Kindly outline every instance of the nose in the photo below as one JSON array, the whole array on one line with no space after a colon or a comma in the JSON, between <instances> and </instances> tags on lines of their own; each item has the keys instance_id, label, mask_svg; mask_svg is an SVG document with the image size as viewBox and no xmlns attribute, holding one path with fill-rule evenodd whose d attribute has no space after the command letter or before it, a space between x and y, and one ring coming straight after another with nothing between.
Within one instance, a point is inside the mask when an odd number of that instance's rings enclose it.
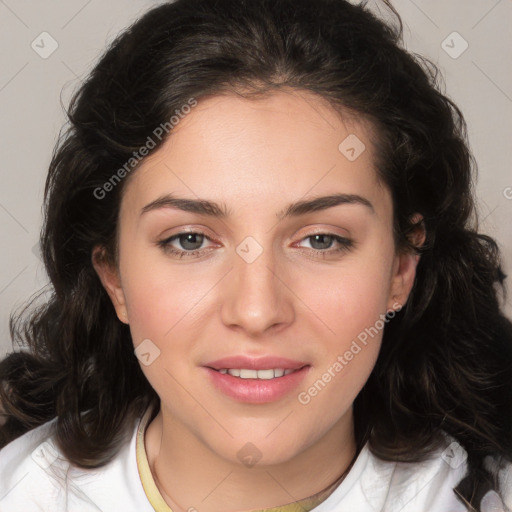
<instances>
[{"instance_id":1,"label":"nose","mask_svg":"<svg viewBox=\"0 0 512 512\"><path fill-rule=\"evenodd\" d=\"M294 318L293 296L283 264L277 265L276 259L271 248L264 247L260 255L253 261L248 259L235 252L233 256L233 267L228 277L228 281L225 285L221 309L222 322L228 327L242 330L251 337L256 337L269 331L281 329L293 322Z\"/></svg>"}]
</instances>

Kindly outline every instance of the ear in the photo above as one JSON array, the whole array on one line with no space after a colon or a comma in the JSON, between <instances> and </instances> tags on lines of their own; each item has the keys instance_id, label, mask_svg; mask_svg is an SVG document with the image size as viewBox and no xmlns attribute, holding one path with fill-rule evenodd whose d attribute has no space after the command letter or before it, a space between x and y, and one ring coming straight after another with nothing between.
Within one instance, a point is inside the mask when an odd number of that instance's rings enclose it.
<instances>
[{"instance_id":1,"label":"ear","mask_svg":"<svg viewBox=\"0 0 512 512\"><path fill-rule=\"evenodd\" d=\"M92 264L112 302L119 320L125 324L129 324L126 303L124 293L122 288L118 269L108 259L105 255L105 250L102 246L97 246L93 249L92 256Z\"/></svg>"},{"instance_id":2,"label":"ear","mask_svg":"<svg viewBox=\"0 0 512 512\"><path fill-rule=\"evenodd\" d=\"M395 310L404 306L407 301L415 280L417 264L419 263L420 255L412 251L400 251L396 254L395 259L388 303L388 310ZM421 247L425 241L426 234L422 216L416 212L411 218L411 222L416 226L408 237L415 247Z\"/></svg>"}]
</instances>

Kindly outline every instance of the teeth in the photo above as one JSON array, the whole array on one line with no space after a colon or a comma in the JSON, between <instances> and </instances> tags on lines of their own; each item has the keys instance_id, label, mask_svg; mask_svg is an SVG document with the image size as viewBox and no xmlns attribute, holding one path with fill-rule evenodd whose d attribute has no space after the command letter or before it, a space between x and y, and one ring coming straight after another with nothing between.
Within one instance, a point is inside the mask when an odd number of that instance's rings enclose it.
<instances>
[{"instance_id":1,"label":"teeth","mask_svg":"<svg viewBox=\"0 0 512 512\"><path fill-rule=\"evenodd\" d=\"M248 378L254 379L258 378L259 371L255 370L243 369L239 369L241 370L235 370L235 372L237 372L239 377L243 379L250 379Z\"/></svg>"},{"instance_id":2,"label":"teeth","mask_svg":"<svg viewBox=\"0 0 512 512\"><path fill-rule=\"evenodd\" d=\"M219 372L223 374L228 374L232 376L237 377L244 379L254 379L269 380L275 378L281 377L290 374L296 370L290 369L266 369L262 370L244 369L220 369Z\"/></svg>"}]
</instances>

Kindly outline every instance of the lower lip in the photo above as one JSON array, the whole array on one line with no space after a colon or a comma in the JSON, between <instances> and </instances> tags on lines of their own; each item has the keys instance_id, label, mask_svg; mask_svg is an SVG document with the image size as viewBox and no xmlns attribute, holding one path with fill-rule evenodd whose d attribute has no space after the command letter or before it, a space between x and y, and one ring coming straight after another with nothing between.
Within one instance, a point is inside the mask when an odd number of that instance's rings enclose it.
<instances>
[{"instance_id":1,"label":"lower lip","mask_svg":"<svg viewBox=\"0 0 512 512\"><path fill-rule=\"evenodd\" d=\"M240 402L253 403L267 403L276 401L283 397L299 386L305 377L309 370L310 366L306 366L300 369L282 377L267 380L263 379L244 379L221 373L208 367L204 367L215 387L226 395Z\"/></svg>"}]
</instances>

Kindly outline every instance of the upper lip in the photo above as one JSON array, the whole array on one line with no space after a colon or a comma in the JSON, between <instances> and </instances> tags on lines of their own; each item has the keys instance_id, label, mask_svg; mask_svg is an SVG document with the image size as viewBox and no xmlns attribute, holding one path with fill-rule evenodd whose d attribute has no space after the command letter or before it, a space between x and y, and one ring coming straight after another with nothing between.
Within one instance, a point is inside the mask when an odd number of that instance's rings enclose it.
<instances>
[{"instance_id":1,"label":"upper lip","mask_svg":"<svg viewBox=\"0 0 512 512\"><path fill-rule=\"evenodd\" d=\"M286 358L271 356L266 356L255 358L241 355L222 358L203 365L216 370L225 369L251 369L255 370L274 369L299 369L307 365L307 363Z\"/></svg>"}]
</instances>

